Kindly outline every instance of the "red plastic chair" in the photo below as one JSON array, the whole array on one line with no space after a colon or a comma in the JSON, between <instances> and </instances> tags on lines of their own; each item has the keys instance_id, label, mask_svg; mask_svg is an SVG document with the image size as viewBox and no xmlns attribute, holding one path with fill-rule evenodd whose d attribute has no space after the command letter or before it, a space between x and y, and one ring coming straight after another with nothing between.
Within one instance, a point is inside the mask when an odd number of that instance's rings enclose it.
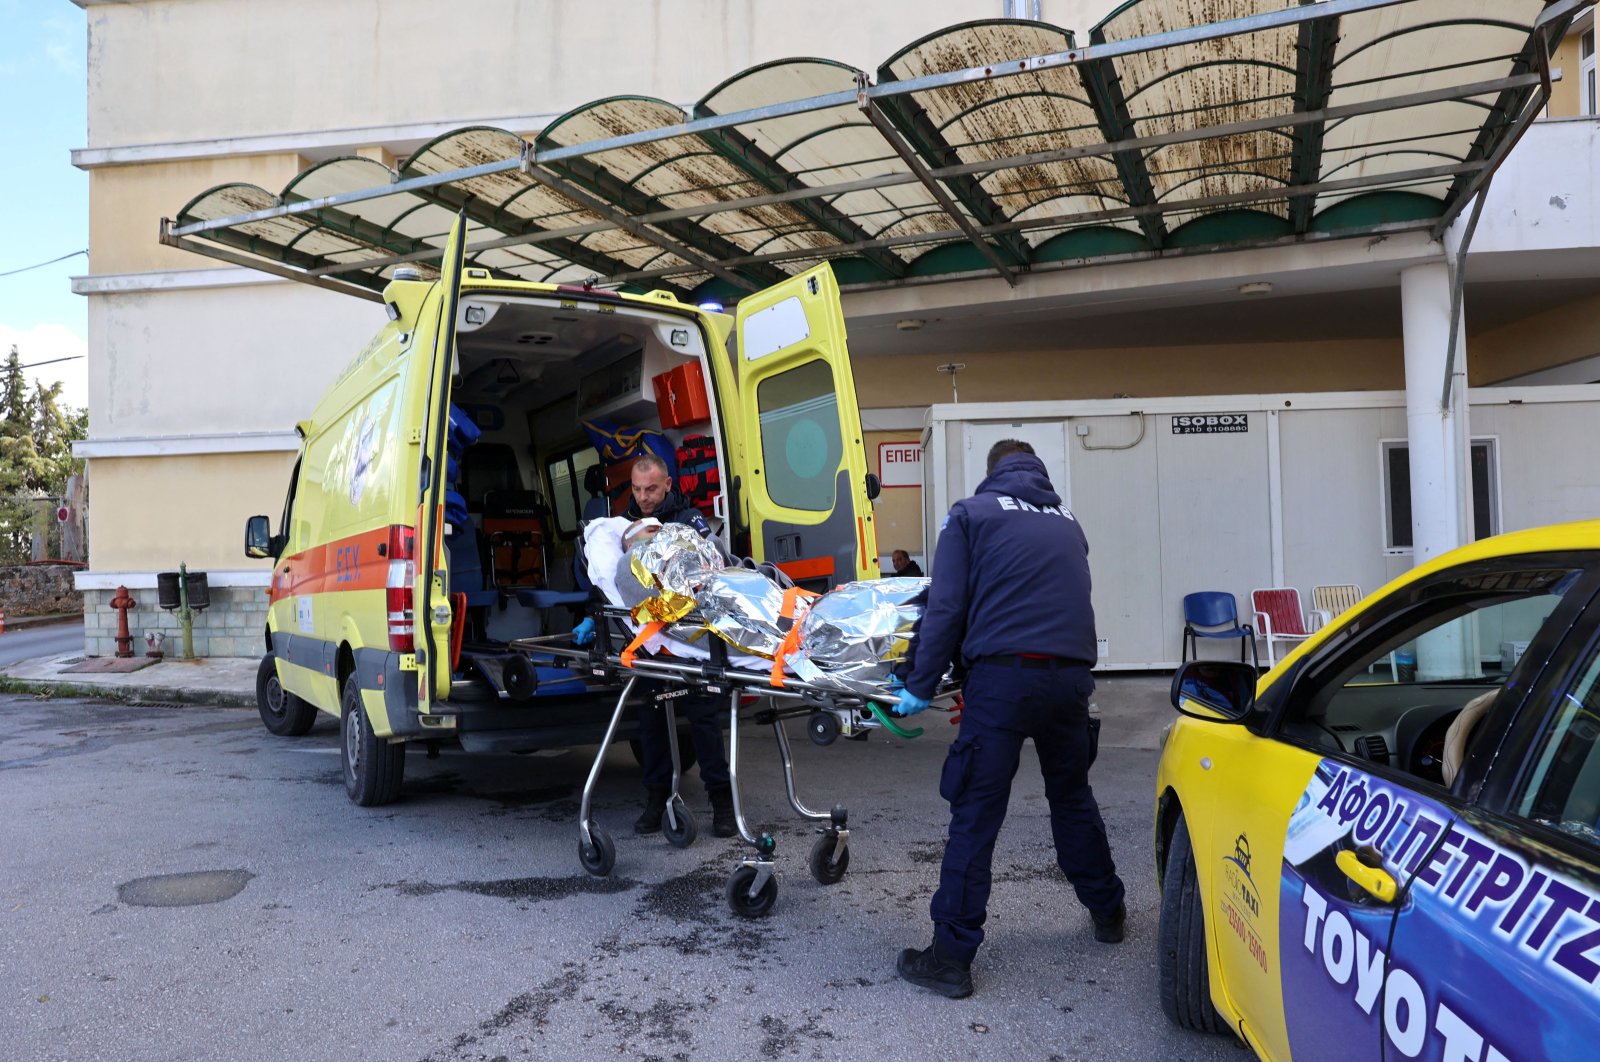
<instances>
[{"instance_id":1,"label":"red plastic chair","mask_svg":"<svg viewBox=\"0 0 1600 1062\"><path fill-rule=\"evenodd\" d=\"M1269 669L1276 664L1276 642L1289 643L1290 647L1310 637L1310 629L1303 611L1297 589L1290 587L1278 587L1252 590L1251 599L1258 633L1266 642Z\"/></svg>"}]
</instances>

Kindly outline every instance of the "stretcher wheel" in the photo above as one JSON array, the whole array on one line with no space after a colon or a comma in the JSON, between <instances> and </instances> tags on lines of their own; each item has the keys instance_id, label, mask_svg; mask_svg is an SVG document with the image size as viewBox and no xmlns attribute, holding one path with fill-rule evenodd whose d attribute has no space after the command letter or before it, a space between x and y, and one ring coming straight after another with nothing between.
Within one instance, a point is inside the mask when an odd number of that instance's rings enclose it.
<instances>
[{"instance_id":1,"label":"stretcher wheel","mask_svg":"<svg viewBox=\"0 0 1600 1062\"><path fill-rule=\"evenodd\" d=\"M675 797L670 808L670 814L664 811L662 821L662 831L665 838L673 847L685 848L693 844L697 836L697 823L693 815L681 799Z\"/></svg>"},{"instance_id":2,"label":"stretcher wheel","mask_svg":"<svg viewBox=\"0 0 1600 1062\"><path fill-rule=\"evenodd\" d=\"M813 743L819 746L829 746L840 736L841 728L838 718L828 712L819 711L811 714L808 720L807 727L808 735Z\"/></svg>"},{"instance_id":3,"label":"stretcher wheel","mask_svg":"<svg viewBox=\"0 0 1600 1062\"><path fill-rule=\"evenodd\" d=\"M750 896L750 887L757 875L756 867L741 864L730 876L725 890L728 904L733 913L741 917L750 918L762 917L770 912L776 901L778 893L778 884L775 877L770 877L754 897Z\"/></svg>"},{"instance_id":4,"label":"stretcher wheel","mask_svg":"<svg viewBox=\"0 0 1600 1062\"><path fill-rule=\"evenodd\" d=\"M849 865L849 851L848 847L834 860L834 854L839 836L831 830L822 833L812 847L808 859L808 864L811 874L818 883L825 885L837 884L844 877Z\"/></svg>"},{"instance_id":5,"label":"stretcher wheel","mask_svg":"<svg viewBox=\"0 0 1600 1062\"><path fill-rule=\"evenodd\" d=\"M613 839L603 830L595 826L590 826L590 842L579 841L579 861L585 871L594 876L604 877L608 875L614 867L616 858L616 851Z\"/></svg>"}]
</instances>

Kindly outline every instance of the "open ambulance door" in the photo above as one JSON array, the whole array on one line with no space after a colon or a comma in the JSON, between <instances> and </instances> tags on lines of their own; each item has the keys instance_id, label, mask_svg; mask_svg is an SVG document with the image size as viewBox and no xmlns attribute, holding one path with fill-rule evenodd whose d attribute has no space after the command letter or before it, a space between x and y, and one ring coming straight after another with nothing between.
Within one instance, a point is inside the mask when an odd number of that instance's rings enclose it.
<instances>
[{"instance_id":1,"label":"open ambulance door","mask_svg":"<svg viewBox=\"0 0 1600 1062\"><path fill-rule=\"evenodd\" d=\"M860 421L838 285L827 263L739 301L736 313L737 422L742 445L734 447L739 506L747 520L752 553L757 559L774 562L799 584L818 591L879 574L871 500L878 492L875 478L869 485Z\"/></svg>"},{"instance_id":2,"label":"open ambulance door","mask_svg":"<svg viewBox=\"0 0 1600 1062\"><path fill-rule=\"evenodd\" d=\"M450 635L452 615L446 587L443 535L443 511L452 378L467 224L464 210L453 224L441 262L440 289L422 439L423 453L421 488L415 546L414 623L420 711L429 711L431 701L447 699L451 688Z\"/></svg>"}]
</instances>

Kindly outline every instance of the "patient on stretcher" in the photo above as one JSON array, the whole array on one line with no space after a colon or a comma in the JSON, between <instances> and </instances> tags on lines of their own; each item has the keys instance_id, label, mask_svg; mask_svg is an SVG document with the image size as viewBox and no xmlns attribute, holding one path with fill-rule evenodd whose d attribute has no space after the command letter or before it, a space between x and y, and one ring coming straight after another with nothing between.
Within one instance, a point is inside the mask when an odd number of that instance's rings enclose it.
<instances>
[{"instance_id":1,"label":"patient on stretcher","mask_svg":"<svg viewBox=\"0 0 1600 1062\"><path fill-rule=\"evenodd\" d=\"M712 634L729 644L731 665L752 670L772 671L774 659L785 662L782 671L815 683L868 694L882 690L895 664L905 658L925 599L926 578L894 578L847 584L821 596L797 589L776 567L732 560L718 543L684 526L618 517L590 522L583 532L589 577L613 606L630 609L636 635L647 621L660 626L643 644L643 650L696 659L708 658L705 635Z\"/></svg>"}]
</instances>

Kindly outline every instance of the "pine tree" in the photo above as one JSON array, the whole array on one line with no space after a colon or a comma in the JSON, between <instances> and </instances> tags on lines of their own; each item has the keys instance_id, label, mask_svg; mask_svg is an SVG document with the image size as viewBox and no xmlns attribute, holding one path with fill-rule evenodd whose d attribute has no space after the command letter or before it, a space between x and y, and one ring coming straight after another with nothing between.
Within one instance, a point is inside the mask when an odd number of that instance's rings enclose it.
<instances>
[{"instance_id":1,"label":"pine tree","mask_svg":"<svg viewBox=\"0 0 1600 1062\"><path fill-rule=\"evenodd\" d=\"M58 496L65 491L68 477L82 472L83 462L72 457L71 442L87 436L87 411L60 404L61 383L36 383L30 394L17 347L13 345L0 374L0 564L28 559L34 507L27 499Z\"/></svg>"}]
</instances>

